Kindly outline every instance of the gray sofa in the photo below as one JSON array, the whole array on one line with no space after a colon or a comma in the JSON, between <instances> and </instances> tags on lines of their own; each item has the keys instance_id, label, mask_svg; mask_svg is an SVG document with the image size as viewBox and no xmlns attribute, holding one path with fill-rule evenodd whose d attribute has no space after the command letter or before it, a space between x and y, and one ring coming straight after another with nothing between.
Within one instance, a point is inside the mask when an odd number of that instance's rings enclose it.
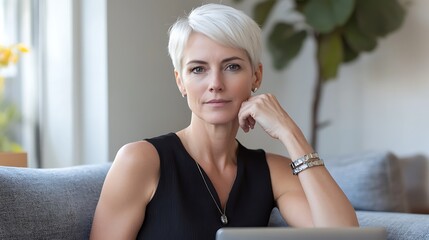
<instances>
[{"instance_id":1,"label":"gray sofa","mask_svg":"<svg viewBox=\"0 0 429 240\"><path fill-rule=\"evenodd\" d=\"M11 239L88 239L93 215L104 179L111 164L107 164L90 165L53 169L41 169L0 167L0 239L4 240ZM388 239L429 239L429 215L398 212L407 210L407 202L404 198L400 183L394 175L398 170L394 155L387 153L376 153L358 157L332 158L326 164L357 210L358 218L361 226L371 226L386 227L388 234ZM270 226L287 226L279 214L277 209L273 209Z\"/></svg>"}]
</instances>

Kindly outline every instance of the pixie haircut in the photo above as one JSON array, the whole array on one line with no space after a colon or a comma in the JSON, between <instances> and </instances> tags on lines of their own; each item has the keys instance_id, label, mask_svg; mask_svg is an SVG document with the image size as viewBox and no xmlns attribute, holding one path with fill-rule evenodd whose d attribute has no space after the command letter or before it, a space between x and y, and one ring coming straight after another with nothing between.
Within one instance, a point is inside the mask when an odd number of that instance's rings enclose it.
<instances>
[{"instance_id":1,"label":"pixie haircut","mask_svg":"<svg viewBox=\"0 0 429 240\"><path fill-rule=\"evenodd\" d=\"M219 4L206 4L192 10L188 16L179 19L169 28L169 39L168 50L175 70L181 73L182 69L182 61L184 49L191 34L195 32L203 34L219 44L229 47L241 49L245 50L254 69L259 65L261 56L261 30L257 23L243 12L228 6Z\"/></svg>"}]
</instances>

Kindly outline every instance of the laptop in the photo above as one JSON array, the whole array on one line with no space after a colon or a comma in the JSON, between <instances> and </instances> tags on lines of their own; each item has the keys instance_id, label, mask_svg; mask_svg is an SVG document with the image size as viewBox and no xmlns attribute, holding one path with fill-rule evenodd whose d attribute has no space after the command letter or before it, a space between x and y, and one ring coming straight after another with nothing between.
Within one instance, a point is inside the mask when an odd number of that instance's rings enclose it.
<instances>
[{"instance_id":1,"label":"laptop","mask_svg":"<svg viewBox=\"0 0 429 240\"><path fill-rule=\"evenodd\" d=\"M250 228L222 228L217 231L216 236L216 240L314 240L312 239L322 240L387 240L387 233L385 229L376 227L360 227L338 228L300 228L278 227L252 227Z\"/></svg>"}]
</instances>

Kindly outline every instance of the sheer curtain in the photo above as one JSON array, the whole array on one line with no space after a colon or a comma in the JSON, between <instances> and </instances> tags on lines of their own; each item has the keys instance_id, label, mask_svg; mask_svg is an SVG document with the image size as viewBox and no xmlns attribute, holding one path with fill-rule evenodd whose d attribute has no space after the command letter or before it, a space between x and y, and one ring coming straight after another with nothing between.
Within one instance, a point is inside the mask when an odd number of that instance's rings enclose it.
<instances>
[{"instance_id":1,"label":"sheer curtain","mask_svg":"<svg viewBox=\"0 0 429 240\"><path fill-rule=\"evenodd\" d=\"M107 48L106 31L106 0L39 0L44 3L41 7L43 14L42 24L43 54L42 62L43 76L41 83L40 108L40 154L42 167L62 167L103 162L108 161L108 130L107 123L108 119L107 110L107 67L106 52Z\"/></svg>"}]
</instances>

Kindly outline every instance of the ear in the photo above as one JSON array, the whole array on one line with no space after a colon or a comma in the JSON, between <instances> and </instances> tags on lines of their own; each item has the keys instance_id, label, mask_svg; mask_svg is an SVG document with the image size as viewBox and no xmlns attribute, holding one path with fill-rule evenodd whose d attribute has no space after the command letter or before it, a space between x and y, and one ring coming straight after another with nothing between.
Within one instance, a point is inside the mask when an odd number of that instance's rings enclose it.
<instances>
[{"instance_id":1,"label":"ear","mask_svg":"<svg viewBox=\"0 0 429 240\"><path fill-rule=\"evenodd\" d=\"M263 68L263 64L262 66L261 62L255 70L254 73L254 79L252 83L252 89L256 88L260 88L261 82L262 82Z\"/></svg>"},{"instance_id":2,"label":"ear","mask_svg":"<svg viewBox=\"0 0 429 240\"><path fill-rule=\"evenodd\" d=\"M183 81L181 77L179 72L176 70L174 70L174 73L176 81L177 86L183 97L186 96L186 90L183 84Z\"/></svg>"}]
</instances>

